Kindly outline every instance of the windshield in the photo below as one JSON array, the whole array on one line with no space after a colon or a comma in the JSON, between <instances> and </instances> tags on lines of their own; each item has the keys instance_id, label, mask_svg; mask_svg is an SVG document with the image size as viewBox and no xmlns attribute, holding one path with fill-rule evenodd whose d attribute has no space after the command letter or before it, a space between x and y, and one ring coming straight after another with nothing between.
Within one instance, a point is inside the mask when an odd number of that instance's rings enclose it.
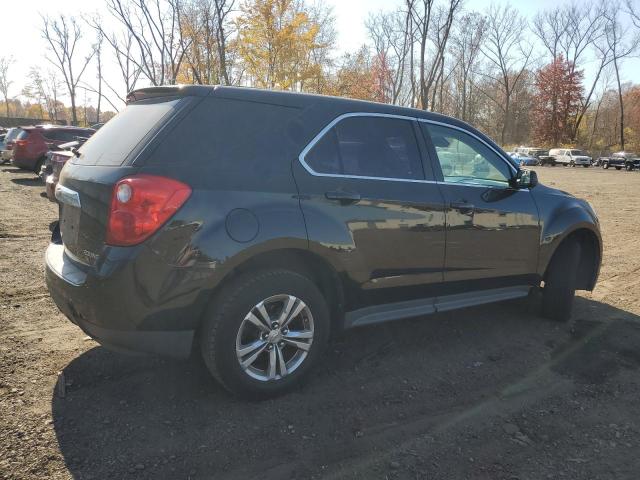
<instances>
[{"instance_id":1,"label":"windshield","mask_svg":"<svg viewBox=\"0 0 640 480\"><path fill-rule=\"evenodd\" d=\"M574 156L586 156L586 155L583 151L579 150L571 150L571 155Z\"/></svg>"}]
</instances>

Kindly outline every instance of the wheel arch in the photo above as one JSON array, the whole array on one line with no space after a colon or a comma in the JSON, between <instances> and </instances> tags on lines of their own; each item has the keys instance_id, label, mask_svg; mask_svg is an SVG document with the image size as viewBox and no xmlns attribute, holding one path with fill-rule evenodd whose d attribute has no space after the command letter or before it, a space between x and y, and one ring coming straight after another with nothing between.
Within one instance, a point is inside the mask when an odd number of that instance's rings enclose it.
<instances>
[{"instance_id":1,"label":"wheel arch","mask_svg":"<svg viewBox=\"0 0 640 480\"><path fill-rule=\"evenodd\" d=\"M576 289L592 291L594 288L598 278L602 254L602 245L600 236L593 228L583 225L565 233L556 243L548 258L543 270L542 278L545 279L550 267L559 251L561 246L569 242L578 242L581 247L580 263L578 267Z\"/></svg>"},{"instance_id":2,"label":"wheel arch","mask_svg":"<svg viewBox=\"0 0 640 480\"><path fill-rule=\"evenodd\" d=\"M336 269L324 258L304 248L287 247L263 251L255 254L236 263L226 271L224 275L217 283L210 293L208 301L215 301L215 297L223 288L240 275L248 272L272 269L283 269L290 270L303 275L311 280L319 289L325 298L331 315L332 330L339 329L343 322L343 313L345 301L345 293L342 280ZM196 336L203 322L204 318L199 318Z\"/></svg>"}]
</instances>

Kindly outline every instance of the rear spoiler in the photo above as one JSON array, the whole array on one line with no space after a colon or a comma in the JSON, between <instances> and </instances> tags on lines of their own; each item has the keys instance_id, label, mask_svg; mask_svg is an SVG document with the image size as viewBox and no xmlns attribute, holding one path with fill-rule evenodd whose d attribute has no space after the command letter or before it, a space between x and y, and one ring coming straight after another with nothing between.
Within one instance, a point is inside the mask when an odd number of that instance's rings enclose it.
<instances>
[{"instance_id":1,"label":"rear spoiler","mask_svg":"<svg viewBox=\"0 0 640 480\"><path fill-rule=\"evenodd\" d=\"M202 97L210 95L218 86L190 85L171 85L169 86L148 87L134 90L129 93L126 98L127 105L133 103L143 100L154 98L169 97L174 97L193 96Z\"/></svg>"}]
</instances>

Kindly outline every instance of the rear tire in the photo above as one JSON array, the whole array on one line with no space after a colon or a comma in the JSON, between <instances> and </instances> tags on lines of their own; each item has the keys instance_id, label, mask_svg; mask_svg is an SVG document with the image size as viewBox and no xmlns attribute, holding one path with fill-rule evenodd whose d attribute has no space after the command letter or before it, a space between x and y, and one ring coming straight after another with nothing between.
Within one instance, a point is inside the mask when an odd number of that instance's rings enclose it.
<instances>
[{"instance_id":1,"label":"rear tire","mask_svg":"<svg viewBox=\"0 0 640 480\"><path fill-rule=\"evenodd\" d=\"M567 240L560 245L554 255L548 268L545 278L545 286L542 293L542 315L547 318L558 321L568 321L571 316L574 301L577 270L579 265L581 253L581 247L580 243L574 240Z\"/></svg>"},{"instance_id":2,"label":"rear tire","mask_svg":"<svg viewBox=\"0 0 640 480\"><path fill-rule=\"evenodd\" d=\"M616 166L615 169L619 171L620 170L623 168L620 166Z\"/></svg>"},{"instance_id":3,"label":"rear tire","mask_svg":"<svg viewBox=\"0 0 640 480\"><path fill-rule=\"evenodd\" d=\"M40 158L36 163L33 170L38 176L44 163L45 159L46 158Z\"/></svg>"},{"instance_id":4,"label":"rear tire","mask_svg":"<svg viewBox=\"0 0 640 480\"><path fill-rule=\"evenodd\" d=\"M626 172L627 171L633 171L634 169L633 165L629 164L625 165Z\"/></svg>"},{"instance_id":5,"label":"rear tire","mask_svg":"<svg viewBox=\"0 0 640 480\"><path fill-rule=\"evenodd\" d=\"M202 357L211 374L226 388L233 393L244 398L268 398L282 394L298 386L317 361L328 342L330 326L329 312L325 299L316 285L306 277L298 273L286 270L264 270L242 274L233 280L216 295L206 313L200 340ZM289 302L293 302L290 311L294 313L303 307L288 323L278 324L281 313Z\"/></svg>"},{"instance_id":6,"label":"rear tire","mask_svg":"<svg viewBox=\"0 0 640 480\"><path fill-rule=\"evenodd\" d=\"M602 164L602 168L606 170L607 169L609 168L609 163L607 162L603 162Z\"/></svg>"}]
</instances>

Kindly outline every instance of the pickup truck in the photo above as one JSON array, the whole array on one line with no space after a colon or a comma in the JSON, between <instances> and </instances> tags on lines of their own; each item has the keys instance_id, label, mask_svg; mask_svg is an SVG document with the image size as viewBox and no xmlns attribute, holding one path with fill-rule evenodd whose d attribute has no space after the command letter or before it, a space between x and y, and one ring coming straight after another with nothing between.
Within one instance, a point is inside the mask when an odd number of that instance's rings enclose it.
<instances>
[{"instance_id":1,"label":"pickup truck","mask_svg":"<svg viewBox=\"0 0 640 480\"><path fill-rule=\"evenodd\" d=\"M640 169L640 155L629 152L617 152L608 157L601 157L597 160L597 164L601 166L604 169L608 169L609 167L613 167L620 171L623 167L626 171L631 171L635 169Z\"/></svg>"}]
</instances>

